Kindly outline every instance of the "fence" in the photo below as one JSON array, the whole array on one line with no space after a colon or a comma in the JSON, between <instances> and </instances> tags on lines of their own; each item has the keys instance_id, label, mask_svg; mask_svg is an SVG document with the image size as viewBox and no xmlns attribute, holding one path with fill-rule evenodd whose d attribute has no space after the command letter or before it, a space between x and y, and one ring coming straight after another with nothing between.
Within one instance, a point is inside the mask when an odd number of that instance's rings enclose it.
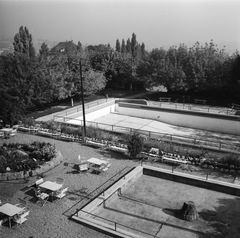
<instances>
[{"instance_id":1,"label":"fence","mask_svg":"<svg viewBox=\"0 0 240 238\"><path fill-rule=\"evenodd\" d=\"M231 108L214 107L191 104L179 103L168 102L164 102L148 101L149 103L149 105L157 106L163 108L177 109L184 110L192 111L197 112L202 112L214 114L219 114L234 115L236 111L235 111L233 107Z\"/></svg>"},{"instance_id":2,"label":"fence","mask_svg":"<svg viewBox=\"0 0 240 238\"><path fill-rule=\"evenodd\" d=\"M156 238L160 238L159 236L148 233L144 231L141 231L137 229L119 223L102 217L82 210L80 212L86 215L88 215L92 217L92 219L96 220L96 218L104 223L106 227L117 232L121 230L121 231L124 230L127 232L131 231L133 233L136 235L138 234L136 233L141 233L138 235L144 235L140 237L147 237L145 236ZM166 222L159 222L159 224L163 225ZM84 216L81 216L81 218L84 218Z\"/></svg>"},{"instance_id":3,"label":"fence","mask_svg":"<svg viewBox=\"0 0 240 238\"><path fill-rule=\"evenodd\" d=\"M206 140L176 135L162 133L144 130L135 129L131 128L113 125L106 124L102 123L86 121L86 125L87 127L91 126L94 127L108 131L122 133L131 134L136 131L137 132L142 135L144 135L150 138L155 139L172 144L188 145L202 148L219 150L233 152L240 152L240 144L238 141L234 142L232 141L228 143L227 142L210 140ZM54 116L54 120L55 120L62 123L77 125L83 126L83 120L78 119L74 118L58 116ZM72 120L71 124L67 121L69 121Z\"/></svg>"},{"instance_id":4,"label":"fence","mask_svg":"<svg viewBox=\"0 0 240 238\"><path fill-rule=\"evenodd\" d=\"M114 98L105 98L107 99L102 99L98 100L88 103L84 104L86 110L87 109L92 108L92 107L97 106L103 104L107 102L110 102L116 99ZM83 111L82 110L82 105L79 105L81 106L71 108L67 110L63 110L65 111L59 113L54 116L59 117L57 116L61 117L66 116L76 113Z\"/></svg>"}]
</instances>

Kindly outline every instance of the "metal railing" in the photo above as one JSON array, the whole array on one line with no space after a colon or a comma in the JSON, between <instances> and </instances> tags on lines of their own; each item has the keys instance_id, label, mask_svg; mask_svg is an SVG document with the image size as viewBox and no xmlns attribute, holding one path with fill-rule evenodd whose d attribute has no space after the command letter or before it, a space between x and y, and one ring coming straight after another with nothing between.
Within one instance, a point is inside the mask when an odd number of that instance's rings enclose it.
<instances>
[{"instance_id":1,"label":"metal railing","mask_svg":"<svg viewBox=\"0 0 240 238\"><path fill-rule=\"evenodd\" d=\"M144 135L152 139L154 139L172 144L189 145L197 147L210 149L213 148L217 150L224 150L232 152L237 151L235 152L240 152L240 144L236 139L235 143L234 141L229 141L229 143L224 142L222 141L206 140L195 138L163 133L144 130L136 129L125 127L115 125L111 125L97 122L86 121L86 126L89 127L89 126L94 127L108 131L122 133L130 134L136 131L140 134ZM79 125L82 126L83 124L83 120L78 119L69 117L55 116L54 115L54 120L55 120L62 123ZM74 120L74 122L68 122L72 120Z\"/></svg>"},{"instance_id":2,"label":"metal railing","mask_svg":"<svg viewBox=\"0 0 240 238\"><path fill-rule=\"evenodd\" d=\"M196 112L202 112L214 114L221 114L230 115L234 115L236 111L232 108L213 107L200 105L183 103L164 102L151 101L147 101L149 102L149 105L156 106L163 108L175 109L191 111Z\"/></svg>"},{"instance_id":3,"label":"metal railing","mask_svg":"<svg viewBox=\"0 0 240 238\"><path fill-rule=\"evenodd\" d=\"M155 234L151 234L144 231L138 230L140 229L133 228L123 224L119 223L115 221L113 221L95 214L81 210L82 211L79 211L77 215L79 218L79 213L81 212L94 218L91 219L93 219L97 218L99 220L103 220L103 223L105 223L107 228L109 228L117 232L121 229L122 230L128 231L129 230L136 235L138 233L139 233L145 237L147 236L155 238L161 238ZM161 225L165 224L165 222L159 222L159 225ZM84 216L82 216L80 217L84 219ZM110 228L109 226L110 224ZM122 231L121 232L122 234Z\"/></svg>"},{"instance_id":4,"label":"metal railing","mask_svg":"<svg viewBox=\"0 0 240 238\"><path fill-rule=\"evenodd\" d=\"M60 116L59 117L67 116L72 114L77 113L82 111L82 105L79 105L79 106L68 109L54 115L54 118L56 115L56 117ZM85 103L85 110L102 104L113 101L116 99L114 98L105 98L107 99L102 99L87 103Z\"/></svg>"},{"instance_id":5,"label":"metal railing","mask_svg":"<svg viewBox=\"0 0 240 238\"><path fill-rule=\"evenodd\" d=\"M84 197L84 198L79 201L70 208L63 213L63 215L65 215L69 217L71 217L73 216L84 207L101 194L115 183L122 178L128 173L135 168L127 166L126 167L119 171L106 181L97 188L95 189Z\"/></svg>"}]
</instances>

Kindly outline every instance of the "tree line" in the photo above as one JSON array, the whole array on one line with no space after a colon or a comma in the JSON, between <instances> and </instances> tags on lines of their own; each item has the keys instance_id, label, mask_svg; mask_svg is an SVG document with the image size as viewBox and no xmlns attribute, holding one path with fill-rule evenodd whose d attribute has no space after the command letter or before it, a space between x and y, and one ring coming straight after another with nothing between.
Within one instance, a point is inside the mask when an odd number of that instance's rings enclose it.
<instances>
[{"instance_id":1,"label":"tree line","mask_svg":"<svg viewBox=\"0 0 240 238\"><path fill-rule=\"evenodd\" d=\"M70 50L75 45L69 43L69 47L65 48L65 52L53 52L44 42L38 52L35 51L32 41L32 36L26 27L21 26L18 33L14 36L14 52L0 57L0 101L1 105L0 110L0 114L3 120L7 123L11 123L15 122L35 107L39 107L46 104L63 99L80 95L80 72L79 65L80 59L82 64L84 92L85 95L93 94L105 88L128 90L143 90L159 85L165 86L169 92L183 92L185 93L203 91L231 92L236 94L239 90L240 72L240 57L238 53L229 56L223 48L219 50L213 42L207 43L203 46L198 42L193 46L189 48L185 45L173 46L168 49L158 48L146 52L144 43L138 44L135 32L128 40L120 42L117 38L115 48L112 48L109 44L105 45L101 44L97 45L82 46L79 40L75 50Z\"/></svg>"}]
</instances>

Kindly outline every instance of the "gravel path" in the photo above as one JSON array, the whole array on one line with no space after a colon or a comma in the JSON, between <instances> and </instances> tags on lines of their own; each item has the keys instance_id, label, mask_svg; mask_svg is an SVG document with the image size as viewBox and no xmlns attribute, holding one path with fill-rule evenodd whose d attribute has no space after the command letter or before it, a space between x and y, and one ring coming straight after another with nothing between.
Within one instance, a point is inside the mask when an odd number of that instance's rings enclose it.
<instances>
[{"instance_id":1,"label":"gravel path","mask_svg":"<svg viewBox=\"0 0 240 238\"><path fill-rule=\"evenodd\" d=\"M119 171L123 169L127 166L134 167L140 164L138 161L129 160L124 156L118 153L103 151L99 149L84 146L78 143L72 142L65 142L43 137L21 133L17 133L17 135L7 140L4 139L0 141L0 146L4 143L26 143L35 141L48 142L55 144L56 148L61 151L64 161L58 166L44 174L44 180L50 180L54 181L58 177L65 178L64 187L69 187L69 194L61 200L53 202L48 202L42 207L36 204L32 190L25 190L26 186L32 184L36 181L36 178L32 178L28 183L20 180L14 181L0 181L0 198L3 204L7 202L14 204L19 203L18 198L24 199L28 201L28 205L30 212L27 222L15 229L10 229L4 226L0 230L0 238L62 238L73 237L90 238L101 237L106 238L110 236L101 233L70 220L63 213L74 205L83 198L101 185ZM74 168L74 165L79 163L77 158L80 154L82 159L88 159L92 157L101 158L109 158L111 163L110 169L105 173L101 175L97 175L89 173L78 174ZM196 171L192 168L192 174L203 175L202 171ZM161 167L171 169L171 166L163 164L157 164Z\"/></svg>"},{"instance_id":2,"label":"gravel path","mask_svg":"<svg viewBox=\"0 0 240 238\"><path fill-rule=\"evenodd\" d=\"M70 220L63 213L83 198L88 193L89 193L105 182L117 172L127 166L135 166L139 163L126 159L123 160L123 155L116 153L104 153L99 149L83 146L77 143L60 141L33 135L18 133L16 136L7 140L1 140L0 145L5 142L8 143L16 142L20 143L24 142L41 141L49 142L55 144L56 148L62 152L65 161L52 170L44 174L44 180L50 180L54 181L57 177L61 177L65 179L64 187L69 187L69 194L61 200L53 202L48 202L42 207L36 204L32 191L22 191L29 184L33 184L36 180L36 178L32 178L27 184L25 181L0 181L0 198L3 204L7 202L14 204L19 203L18 198L22 198L28 200L28 205L30 212L28 219L24 224L14 229L3 226L0 235L1 238L28 238L32 237L37 238L58 238L75 237L88 238L103 237L111 237L77 223ZM88 173L82 174L76 173L73 165L79 163L77 158L79 154L84 158L96 157L97 158L106 157L110 158L112 164L110 168L105 174L99 175ZM68 162L68 167L63 164Z\"/></svg>"}]
</instances>

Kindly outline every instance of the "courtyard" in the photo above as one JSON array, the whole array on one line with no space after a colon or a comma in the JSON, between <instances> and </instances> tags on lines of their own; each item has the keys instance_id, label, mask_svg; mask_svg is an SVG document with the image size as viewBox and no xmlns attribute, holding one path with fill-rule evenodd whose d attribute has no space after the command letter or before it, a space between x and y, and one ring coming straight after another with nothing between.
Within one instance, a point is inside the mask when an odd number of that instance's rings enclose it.
<instances>
[{"instance_id":1,"label":"courtyard","mask_svg":"<svg viewBox=\"0 0 240 238\"><path fill-rule=\"evenodd\" d=\"M167 180L149 176L143 174L118 196L110 202L106 201L106 206L96 213L97 216L107 219L105 222L109 221L113 221L121 225L116 225L131 232L136 229L134 233L146 237L166 237L170 238L179 237L189 238L202 237L238 237L239 231L238 221L233 218L240 216L240 198L222 193L205 189ZM192 222L186 221L180 216L180 211L185 201L193 201L197 208L199 215L199 219ZM128 230L126 227L132 227ZM94 219L100 219L97 217Z\"/></svg>"},{"instance_id":2,"label":"courtyard","mask_svg":"<svg viewBox=\"0 0 240 238\"><path fill-rule=\"evenodd\" d=\"M84 146L76 142L66 142L24 133L17 133L16 136L6 140L1 140L1 145L4 143L29 143L34 141L49 142L55 145L57 150L60 150L63 156L63 162L52 170L43 174L43 179L53 181L58 177L64 178L64 186L69 188L67 196L62 199L53 202L49 201L42 207L35 203L31 189L31 185L35 183L36 177L30 178L30 181L21 180L7 181L0 181L1 200L3 204L8 202L13 204L17 204L21 198L27 201L27 206L30 210L28 220L23 224L15 229L8 229L10 228L2 225L1 237L6 238L32 237L36 238L79 237L87 238L98 237L110 237L110 236L70 220L68 215L72 215L76 210L68 210L75 206L78 202L85 198L120 171L127 167L135 167L139 165L139 161L131 160L122 154ZM147 176L143 176L116 200L111 203L104 209L100 211L99 215L112 220L129 225L133 228L142 229L153 235L164 237L208 237L205 232L209 231L209 237L238 237L239 224L235 218L239 216L239 198L225 194L215 195L215 193L209 190L202 190L198 188L176 183ZM108 158L111 162L111 166L105 174L79 173L75 170L75 165L79 163L78 158L78 154L83 159L88 159L92 157L99 158ZM200 216L198 223L189 223L180 219L177 214L177 210L181 208L183 201L192 200L196 203ZM202 175L202 172L191 169L192 174ZM163 164L156 165L164 168L171 169L171 166ZM178 170L182 170L179 166Z\"/></svg>"}]
</instances>

